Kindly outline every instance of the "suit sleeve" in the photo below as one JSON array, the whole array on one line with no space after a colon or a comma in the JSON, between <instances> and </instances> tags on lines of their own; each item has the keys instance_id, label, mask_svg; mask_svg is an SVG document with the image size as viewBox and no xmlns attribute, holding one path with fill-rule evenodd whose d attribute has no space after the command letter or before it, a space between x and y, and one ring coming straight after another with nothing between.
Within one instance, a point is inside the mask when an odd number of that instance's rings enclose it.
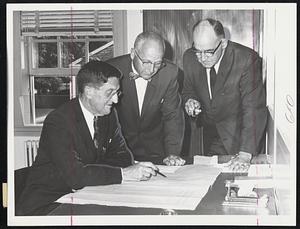
<instances>
[{"instance_id":1,"label":"suit sleeve","mask_svg":"<svg viewBox=\"0 0 300 229\"><path fill-rule=\"evenodd\" d=\"M110 131L111 135L107 143L107 155L104 159L104 163L107 164L114 166L122 167L123 168L132 165L134 160L133 161L133 156L126 143L121 131L121 127L118 118L117 113L115 109L113 109L112 112L110 120Z\"/></svg>"},{"instance_id":2,"label":"suit sleeve","mask_svg":"<svg viewBox=\"0 0 300 229\"><path fill-rule=\"evenodd\" d=\"M83 144L82 139L76 138L76 131L82 131L77 129L75 122L70 122L70 120L66 120L65 116L58 113L51 115L49 115L45 121L40 141L41 150L46 151L47 155L49 155L51 161L56 167L57 171L71 189L80 189L86 186L100 185L121 183L122 179L121 171L120 167L102 164L97 164L91 161L88 163L84 162L80 155L86 154L86 146Z\"/></svg>"},{"instance_id":3,"label":"suit sleeve","mask_svg":"<svg viewBox=\"0 0 300 229\"><path fill-rule=\"evenodd\" d=\"M257 55L252 54L249 58L245 67L245 71L241 77L240 84L240 90L242 102L242 123L241 136L240 151L247 152L253 154L257 154L257 149L258 145L264 134L267 120L266 100L266 96L265 91L262 80L262 63L261 58Z\"/></svg>"},{"instance_id":4,"label":"suit sleeve","mask_svg":"<svg viewBox=\"0 0 300 229\"><path fill-rule=\"evenodd\" d=\"M196 93L195 93L193 84L192 75L193 64L191 61L191 57L187 50L183 57L183 62L184 80L182 93L183 103L184 106L188 99L194 99L198 101L199 100L197 97Z\"/></svg>"},{"instance_id":5,"label":"suit sleeve","mask_svg":"<svg viewBox=\"0 0 300 229\"><path fill-rule=\"evenodd\" d=\"M164 142L166 154L169 155L171 154L179 156L181 152L184 133L184 116L182 108L182 104L181 97L178 91L178 86L177 77L173 77L172 78L166 92L162 106L162 117L164 128ZM175 74L177 76L178 72L177 68Z\"/></svg>"}]
</instances>

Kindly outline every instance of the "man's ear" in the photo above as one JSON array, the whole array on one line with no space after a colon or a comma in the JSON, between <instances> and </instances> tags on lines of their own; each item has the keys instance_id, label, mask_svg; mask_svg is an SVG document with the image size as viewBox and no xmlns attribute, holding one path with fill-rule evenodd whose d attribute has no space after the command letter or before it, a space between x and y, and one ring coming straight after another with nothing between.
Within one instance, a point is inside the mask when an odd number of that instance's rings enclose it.
<instances>
[{"instance_id":1,"label":"man's ear","mask_svg":"<svg viewBox=\"0 0 300 229\"><path fill-rule=\"evenodd\" d=\"M130 56L133 61L135 54L134 48L131 48Z\"/></svg>"},{"instance_id":2,"label":"man's ear","mask_svg":"<svg viewBox=\"0 0 300 229\"><path fill-rule=\"evenodd\" d=\"M225 38L223 38L221 39L222 43L221 42L222 49L225 49L226 48L228 44L228 40Z\"/></svg>"},{"instance_id":3,"label":"man's ear","mask_svg":"<svg viewBox=\"0 0 300 229\"><path fill-rule=\"evenodd\" d=\"M89 86L85 86L84 89L84 93L87 98L90 99L92 98L94 88Z\"/></svg>"}]
</instances>

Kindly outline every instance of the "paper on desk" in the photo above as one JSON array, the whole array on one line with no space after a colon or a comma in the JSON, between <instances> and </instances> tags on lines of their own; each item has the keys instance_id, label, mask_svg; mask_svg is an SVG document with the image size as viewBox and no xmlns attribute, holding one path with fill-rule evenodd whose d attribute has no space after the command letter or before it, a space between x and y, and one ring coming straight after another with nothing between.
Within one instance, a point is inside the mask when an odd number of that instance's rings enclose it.
<instances>
[{"instance_id":1,"label":"paper on desk","mask_svg":"<svg viewBox=\"0 0 300 229\"><path fill-rule=\"evenodd\" d=\"M210 165L217 165L218 161L218 157L217 155L211 156L205 156L195 155L194 158L194 164Z\"/></svg>"},{"instance_id":2,"label":"paper on desk","mask_svg":"<svg viewBox=\"0 0 300 229\"><path fill-rule=\"evenodd\" d=\"M216 178L220 173L220 169L211 166L203 165L185 165L177 169L174 173L163 171L167 175L167 179L161 176L152 177L149 181L133 182L125 182L121 184L97 186L92 186L86 187L74 193L67 194L56 201L61 203L84 204L93 204L113 206L141 207L146 208L180 209L190 210L194 210L205 195L210 187L214 182Z\"/></svg>"},{"instance_id":3,"label":"paper on desk","mask_svg":"<svg viewBox=\"0 0 300 229\"><path fill-rule=\"evenodd\" d=\"M242 173L239 171L232 171L232 169L228 166L230 163L230 161L225 163L218 163L218 157L217 155L211 156L205 156L195 155L194 158L194 164L203 165L211 165L216 167L217 168L221 169L222 173Z\"/></svg>"},{"instance_id":4,"label":"paper on desk","mask_svg":"<svg viewBox=\"0 0 300 229\"><path fill-rule=\"evenodd\" d=\"M251 164L249 169L248 172L248 176L251 177L271 177L273 175L273 171L272 166L271 164Z\"/></svg>"},{"instance_id":5,"label":"paper on desk","mask_svg":"<svg viewBox=\"0 0 300 229\"><path fill-rule=\"evenodd\" d=\"M156 165L156 166L161 173L176 173L174 172L183 166L174 166L160 165Z\"/></svg>"}]
</instances>

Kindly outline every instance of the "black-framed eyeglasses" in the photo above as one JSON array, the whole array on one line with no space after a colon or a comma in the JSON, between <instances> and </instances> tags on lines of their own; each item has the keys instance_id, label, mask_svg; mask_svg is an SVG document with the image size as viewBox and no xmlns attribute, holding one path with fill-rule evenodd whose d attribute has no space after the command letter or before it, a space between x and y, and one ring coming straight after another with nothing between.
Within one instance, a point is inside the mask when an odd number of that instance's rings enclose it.
<instances>
[{"instance_id":1,"label":"black-framed eyeglasses","mask_svg":"<svg viewBox=\"0 0 300 229\"><path fill-rule=\"evenodd\" d=\"M222 42L222 40L221 40L215 49L204 50L202 51L195 48L194 44L193 42L192 49L195 53L199 55L203 55L207 57L212 57L218 49L220 46Z\"/></svg>"},{"instance_id":2,"label":"black-framed eyeglasses","mask_svg":"<svg viewBox=\"0 0 300 229\"><path fill-rule=\"evenodd\" d=\"M134 50L134 51L136 55L142 63L143 66L148 68L151 67L153 66L151 65L153 65L155 69L163 68L166 65L164 61L152 62L149 60L144 60L141 58L136 50Z\"/></svg>"}]
</instances>

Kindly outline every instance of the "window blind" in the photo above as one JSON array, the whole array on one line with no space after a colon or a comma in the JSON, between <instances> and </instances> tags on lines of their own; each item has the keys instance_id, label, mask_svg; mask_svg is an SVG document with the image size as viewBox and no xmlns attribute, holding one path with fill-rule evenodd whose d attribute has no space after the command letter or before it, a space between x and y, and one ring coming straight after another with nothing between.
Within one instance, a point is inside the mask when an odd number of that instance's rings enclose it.
<instances>
[{"instance_id":1,"label":"window blind","mask_svg":"<svg viewBox=\"0 0 300 229\"><path fill-rule=\"evenodd\" d=\"M30 36L39 35L50 36L70 34L79 35L95 35L112 36L112 22L113 20L112 11L108 10L63 10L61 11L21 11L21 31L23 36Z\"/></svg>"}]
</instances>

